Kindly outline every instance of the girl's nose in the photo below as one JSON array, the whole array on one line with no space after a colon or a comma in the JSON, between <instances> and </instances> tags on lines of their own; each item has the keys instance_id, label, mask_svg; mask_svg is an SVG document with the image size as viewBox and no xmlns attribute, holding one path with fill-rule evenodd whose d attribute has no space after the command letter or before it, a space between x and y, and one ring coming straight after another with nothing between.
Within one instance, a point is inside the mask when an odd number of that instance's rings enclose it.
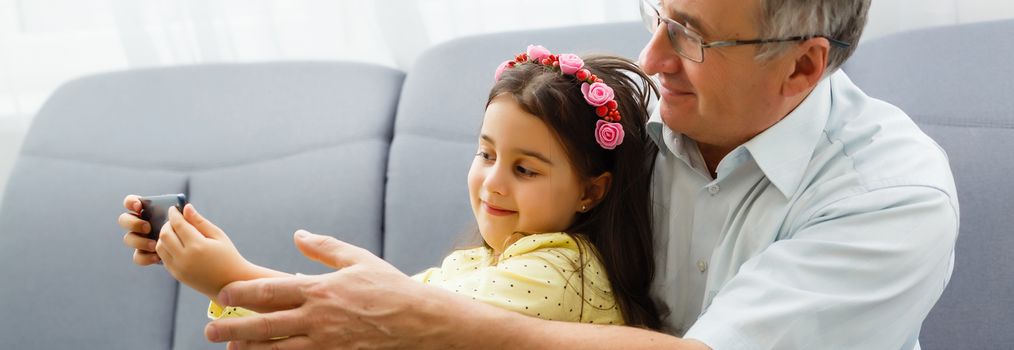
<instances>
[{"instance_id":1,"label":"girl's nose","mask_svg":"<svg viewBox=\"0 0 1014 350\"><path fill-rule=\"evenodd\" d=\"M488 193L504 196L508 194L509 182L508 184L509 169L503 169L505 168L509 168L509 166L504 166L497 162L494 166L487 168L486 176L483 182L483 189Z\"/></svg>"}]
</instances>

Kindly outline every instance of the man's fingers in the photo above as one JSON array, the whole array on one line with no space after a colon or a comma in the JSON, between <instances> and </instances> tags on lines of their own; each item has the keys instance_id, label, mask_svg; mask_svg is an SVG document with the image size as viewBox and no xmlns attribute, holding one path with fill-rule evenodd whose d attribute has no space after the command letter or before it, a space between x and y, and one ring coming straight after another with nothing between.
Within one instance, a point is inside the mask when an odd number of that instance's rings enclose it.
<instances>
[{"instance_id":1,"label":"man's fingers","mask_svg":"<svg viewBox=\"0 0 1014 350\"><path fill-rule=\"evenodd\" d=\"M124 204L124 208L135 213L139 213L142 208L140 198L140 196L134 195L127 195L124 199L123 206Z\"/></svg>"},{"instance_id":2,"label":"man's fingers","mask_svg":"<svg viewBox=\"0 0 1014 350\"><path fill-rule=\"evenodd\" d=\"M287 350L294 349L298 350L305 349L316 349L320 348L307 336L295 336L277 340L261 341L237 341L229 343L227 349L230 350Z\"/></svg>"},{"instance_id":3,"label":"man's fingers","mask_svg":"<svg viewBox=\"0 0 1014 350\"><path fill-rule=\"evenodd\" d=\"M303 290L308 280L304 277L298 276L290 277L264 278L253 280L232 282L225 286L218 295L218 301L224 305L243 307L261 312L292 309L302 305L306 300Z\"/></svg>"},{"instance_id":4,"label":"man's fingers","mask_svg":"<svg viewBox=\"0 0 1014 350\"><path fill-rule=\"evenodd\" d=\"M202 234L208 238L217 239L225 238L224 231L206 219L195 209L193 205L188 203L184 208L183 213L183 217Z\"/></svg>"},{"instance_id":5,"label":"man's fingers","mask_svg":"<svg viewBox=\"0 0 1014 350\"><path fill-rule=\"evenodd\" d=\"M307 317L297 310L284 310L280 311L237 318L224 318L213 321L206 326L205 335L208 340L214 342L241 340L268 341L272 338L305 334L307 330Z\"/></svg>"},{"instance_id":6,"label":"man's fingers","mask_svg":"<svg viewBox=\"0 0 1014 350\"><path fill-rule=\"evenodd\" d=\"M339 269L359 263L365 262L374 259L381 260L365 249L346 243L332 237L323 235L318 235L302 230L298 230L294 236L295 243L300 251L308 258L335 269Z\"/></svg>"},{"instance_id":7,"label":"man's fingers","mask_svg":"<svg viewBox=\"0 0 1014 350\"><path fill-rule=\"evenodd\" d=\"M151 228L148 222L137 217L130 213L122 213L118 218L118 223L121 228L128 231L141 233L143 234L151 232Z\"/></svg>"}]
</instances>

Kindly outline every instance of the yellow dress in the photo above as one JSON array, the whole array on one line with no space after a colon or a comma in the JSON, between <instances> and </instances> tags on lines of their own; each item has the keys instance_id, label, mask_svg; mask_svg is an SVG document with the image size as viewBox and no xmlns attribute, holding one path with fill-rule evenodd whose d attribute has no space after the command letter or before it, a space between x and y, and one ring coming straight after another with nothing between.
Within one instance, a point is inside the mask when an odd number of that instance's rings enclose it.
<instances>
[{"instance_id":1,"label":"yellow dress","mask_svg":"<svg viewBox=\"0 0 1014 350\"><path fill-rule=\"evenodd\" d=\"M497 262L490 249L484 247L455 251L444 259L441 267L428 269L412 278L498 307L549 320L604 324L623 324L622 315L612 293L609 281L599 259L591 246L584 243L583 257L574 238L564 233L546 233L526 236L506 248ZM583 279L579 271L574 270L584 264Z\"/></svg>"},{"instance_id":2,"label":"yellow dress","mask_svg":"<svg viewBox=\"0 0 1014 350\"><path fill-rule=\"evenodd\" d=\"M588 244L582 244L583 254L575 238L563 233L545 233L528 235L507 247L497 260L490 248L482 247L456 251L447 256L440 267L429 269L411 277L417 281L439 287L498 307L549 320L603 324L624 324L622 314L615 300L605 271L593 248ZM209 318L236 317L255 314L251 311L234 307L224 307L211 303L208 312ZM583 264L583 276L577 269Z\"/></svg>"}]
</instances>

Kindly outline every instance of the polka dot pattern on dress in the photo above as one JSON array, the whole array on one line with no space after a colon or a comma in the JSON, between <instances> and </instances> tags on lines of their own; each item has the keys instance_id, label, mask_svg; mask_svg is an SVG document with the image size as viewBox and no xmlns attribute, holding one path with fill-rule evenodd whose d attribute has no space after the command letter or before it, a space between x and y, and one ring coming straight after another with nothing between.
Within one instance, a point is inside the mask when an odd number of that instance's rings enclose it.
<instances>
[{"instance_id":1,"label":"polka dot pattern on dress","mask_svg":"<svg viewBox=\"0 0 1014 350\"><path fill-rule=\"evenodd\" d=\"M506 248L499 259L486 247L455 251L445 259L441 267L430 269L412 277L418 281L436 286L489 304L540 318L587 323L612 324L623 324L622 316L613 297L601 263L587 244L579 248L577 242L569 235L561 233L531 235L514 243Z\"/></svg>"}]
</instances>

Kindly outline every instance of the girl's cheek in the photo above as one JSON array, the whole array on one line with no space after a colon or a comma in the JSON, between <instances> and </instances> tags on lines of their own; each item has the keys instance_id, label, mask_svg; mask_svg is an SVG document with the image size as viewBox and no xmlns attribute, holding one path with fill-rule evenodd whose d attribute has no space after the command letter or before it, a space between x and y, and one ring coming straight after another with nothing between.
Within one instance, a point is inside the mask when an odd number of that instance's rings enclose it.
<instances>
[{"instance_id":1,"label":"girl's cheek","mask_svg":"<svg viewBox=\"0 0 1014 350\"><path fill-rule=\"evenodd\" d=\"M470 196L472 197L476 197L479 195L482 185L484 177L484 172L479 165L474 162L468 173L467 178L467 184Z\"/></svg>"}]
</instances>

